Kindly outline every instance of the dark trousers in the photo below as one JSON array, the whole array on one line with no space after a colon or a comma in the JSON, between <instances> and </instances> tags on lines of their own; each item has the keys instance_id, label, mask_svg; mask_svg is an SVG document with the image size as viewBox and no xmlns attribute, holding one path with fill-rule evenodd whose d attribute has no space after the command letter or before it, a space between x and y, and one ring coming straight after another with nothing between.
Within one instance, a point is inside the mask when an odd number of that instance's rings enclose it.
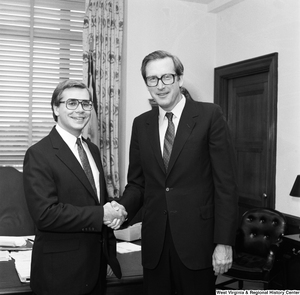
<instances>
[{"instance_id":1,"label":"dark trousers","mask_svg":"<svg viewBox=\"0 0 300 295\"><path fill-rule=\"evenodd\" d=\"M155 269L150 269L144 268L144 295L200 295L215 295L215 286L216 276L214 275L213 268L198 270L190 270L182 263L175 249L170 230L169 225L167 225L166 235L162 254L159 263Z\"/></svg>"},{"instance_id":2,"label":"dark trousers","mask_svg":"<svg viewBox=\"0 0 300 295\"><path fill-rule=\"evenodd\" d=\"M98 280L93 290L89 293L83 294L86 295L102 295L106 294L106 285L107 267L107 260L102 251L101 258L101 263L100 267L99 276ZM69 291L67 291L65 295L71 295L73 294ZM33 292L32 295L40 295L38 294Z\"/></svg>"}]
</instances>

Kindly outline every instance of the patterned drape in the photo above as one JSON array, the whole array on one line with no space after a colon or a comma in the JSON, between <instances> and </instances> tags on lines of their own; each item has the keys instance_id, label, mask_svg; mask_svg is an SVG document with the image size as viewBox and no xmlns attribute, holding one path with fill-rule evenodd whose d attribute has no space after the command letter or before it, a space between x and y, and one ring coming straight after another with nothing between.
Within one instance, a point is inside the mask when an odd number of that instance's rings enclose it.
<instances>
[{"instance_id":1,"label":"patterned drape","mask_svg":"<svg viewBox=\"0 0 300 295\"><path fill-rule=\"evenodd\" d=\"M83 38L83 48L84 52L83 59L84 63L83 68L83 72L84 82L89 86L93 94L94 108L91 121L85 130L84 135L89 138L99 146L109 194L109 196L114 198L119 197L119 188L118 147L119 131L118 127L119 113L120 87L122 46L123 30L123 0L90 0L86 13L84 21Z\"/></svg>"}]
</instances>

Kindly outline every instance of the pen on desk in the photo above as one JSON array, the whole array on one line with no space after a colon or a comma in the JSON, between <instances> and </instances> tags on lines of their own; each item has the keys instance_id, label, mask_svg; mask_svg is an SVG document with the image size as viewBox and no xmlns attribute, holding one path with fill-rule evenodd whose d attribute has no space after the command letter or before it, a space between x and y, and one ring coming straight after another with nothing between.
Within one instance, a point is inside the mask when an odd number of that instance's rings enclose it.
<instances>
[{"instance_id":1,"label":"pen on desk","mask_svg":"<svg viewBox=\"0 0 300 295\"><path fill-rule=\"evenodd\" d=\"M27 241L29 241L33 243L34 243L34 240L32 239L27 238Z\"/></svg>"}]
</instances>

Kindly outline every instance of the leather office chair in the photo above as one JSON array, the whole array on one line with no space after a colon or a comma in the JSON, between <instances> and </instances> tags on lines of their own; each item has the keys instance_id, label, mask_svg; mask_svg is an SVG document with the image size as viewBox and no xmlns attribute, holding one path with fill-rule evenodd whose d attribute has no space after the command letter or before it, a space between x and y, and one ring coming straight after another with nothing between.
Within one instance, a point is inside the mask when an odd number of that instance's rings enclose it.
<instances>
[{"instance_id":1,"label":"leather office chair","mask_svg":"<svg viewBox=\"0 0 300 295\"><path fill-rule=\"evenodd\" d=\"M239 289L243 289L243 281L261 282L264 286L264 289L269 289L269 285L278 274L282 272L283 268L283 262L281 258L282 254L280 250L282 242L282 238L286 229L286 221L283 214L275 210L268 208L256 208L248 211L243 214L240 226L237 233L233 263L232 267L224 276L232 278L229 281L217 284L216 288L220 289L233 282L238 281L238 285Z\"/></svg>"},{"instance_id":2,"label":"leather office chair","mask_svg":"<svg viewBox=\"0 0 300 295\"><path fill-rule=\"evenodd\" d=\"M23 177L21 172L12 167L0 167L0 236L19 236L34 235L34 224L32 219L29 213L25 198L23 187Z\"/></svg>"}]
</instances>

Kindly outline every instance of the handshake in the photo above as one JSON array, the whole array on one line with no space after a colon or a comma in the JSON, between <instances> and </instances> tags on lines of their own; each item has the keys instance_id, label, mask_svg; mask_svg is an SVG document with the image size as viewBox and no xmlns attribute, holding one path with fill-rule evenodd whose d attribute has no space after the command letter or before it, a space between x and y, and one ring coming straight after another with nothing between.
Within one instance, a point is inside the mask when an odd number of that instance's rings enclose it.
<instances>
[{"instance_id":1,"label":"handshake","mask_svg":"<svg viewBox=\"0 0 300 295\"><path fill-rule=\"evenodd\" d=\"M119 228L127 218L127 213L124 206L114 201L111 202L107 202L103 207L104 211L103 223L107 226L115 230Z\"/></svg>"}]
</instances>

